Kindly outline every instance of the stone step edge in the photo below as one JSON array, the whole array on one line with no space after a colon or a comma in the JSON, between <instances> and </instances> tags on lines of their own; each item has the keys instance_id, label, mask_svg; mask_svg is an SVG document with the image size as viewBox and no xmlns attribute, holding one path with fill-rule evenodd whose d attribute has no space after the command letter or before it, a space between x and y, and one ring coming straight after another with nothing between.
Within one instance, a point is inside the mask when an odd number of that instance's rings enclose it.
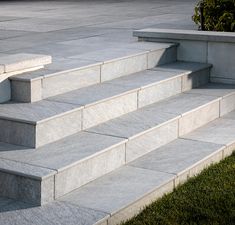
<instances>
[{"instance_id":1,"label":"stone step edge","mask_svg":"<svg viewBox=\"0 0 235 225\"><path fill-rule=\"evenodd\" d=\"M85 105L77 105L77 108L68 111L51 117L44 119L40 121L31 121L19 119L16 119L5 116L6 117L0 116L0 119L11 121L13 121L21 123L25 123L35 125L40 124L47 121L63 116L76 111L82 110L85 108L99 104L116 98L127 95L128 94L134 93L136 92L138 96L138 92L150 87L153 86L166 82L188 75L192 74L193 73L198 72L212 68L210 64L205 64L204 67L199 69L200 70L195 70L191 72L183 72L178 74L173 77L164 79L164 80L159 81L143 86L137 87L139 88L134 88L131 90L126 91L117 95L102 99L95 102L89 103ZM52 100L46 99L43 101L54 101L56 100ZM107 81L108 84L112 84L111 81ZM181 85L181 93L183 92L183 88ZM161 100L162 101L165 99Z\"/></svg>"},{"instance_id":2,"label":"stone step edge","mask_svg":"<svg viewBox=\"0 0 235 225\"><path fill-rule=\"evenodd\" d=\"M14 76L9 79L13 80L17 80L27 82L31 81L40 80L56 76L67 72L71 72L75 71L90 68L88 67L100 66L104 64L112 62L117 61L124 59L131 58L139 55L146 54L151 52L170 48L179 46L179 44L177 43L169 43L169 47L165 48L163 47L155 49L149 50L143 50L142 52L128 55L127 56L119 57L112 59L104 61L98 61L89 65L83 66L78 67L66 70L54 72L35 78L29 78L17 76Z\"/></svg>"},{"instance_id":3,"label":"stone step edge","mask_svg":"<svg viewBox=\"0 0 235 225\"><path fill-rule=\"evenodd\" d=\"M115 59L102 62L93 63L93 64L82 67L72 69L58 72L52 72L52 74L44 74L44 72L36 77L38 78L28 79L24 76L14 76L11 78L12 84L12 95L17 101L22 102L35 102L53 96L92 85L102 83L106 81L114 79L118 77L129 75L129 74L146 70L152 68L165 62L166 63L171 62L176 60L175 52L173 54L174 49L178 46L175 44L170 44L170 47L153 50L142 50L142 52L128 55L129 56L115 58ZM72 81L77 73L78 73L77 79L83 79L82 73L91 73L90 70L95 70L95 72L93 71L93 76L89 75L87 79L81 83L78 83L66 88L62 88L62 84L60 79L65 79L66 74L71 75ZM172 51L172 57L166 58L164 62L160 62L158 58L156 53L163 50L167 52ZM113 74L111 71L109 76L107 73L107 67L110 67L109 63L122 63L118 70ZM127 61L133 59L143 62L140 66L136 66L133 68L126 71L127 66ZM57 85L60 89L54 93L55 92L50 91L51 82L55 82L58 80L59 82ZM17 86L19 82L21 89L22 85L26 91L27 89L27 96L21 96L21 90Z\"/></svg>"},{"instance_id":4,"label":"stone step edge","mask_svg":"<svg viewBox=\"0 0 235 225\"><path fill-rule=\"evenodd\" d=\"M76 130L70 130L70 131L53 137L53 139L46 139L45 138L43 142L42 135L41 136L40 140L35 138L35 142L31 141L27 141L22 137L19 139L12 139L11 142L9 138L9 143L14 144L36 147L42 146L73 134L81 130L84 130L91 127L107 121L107 120L112 119L124 115L127 111L122 112L117 115L110 114L109 118L104 120L100 121L93 120L90 124L84 118L87 108L89 111L89 106L92 107L99 103L102 104L102 101L109 102L113 100L118 102L124 95L124 100L126 105L127 97L130 95L136 96L136 99L132 101L136 106L127 112L136 110L145 106L156 102L161 101L176 94L177 94L192 88L189 84L183 82L187 77L184 72L180 79L181 79L181 83L182 87L176 90L175 92L168 95L158 99L153 99L150 101L146 101L139 104L141 99L138 98L139 93L144 89L139 84L139 88L134 87L130 88L131 90L124 91L120 93L116 94L112 96L108 96L104 98L99 102L98 100L92 103L90 103L84 106L80 105L74 105L75 109L65 111L65 112L54 115L40 120L41 121L36 121L33 119L29 120L25 118L23 120L19 118L16 119L12 117L10 118L6 115L0 117L0 119L3 118L2 121L5 122L17 123L17 126L20 126L20 124L28 124L32 126L30 129L34 129L33 127L39 126L40 124L44 124L52 122L57 119L61 119L65 118L69 119L70 115L74 116L79 114L79 121L82 123L78 126L77 126ZM197 81L198 74L196 69L194 69L192 74L195 74L195 78ZM209 66L207 64L203 64L203 67L206 67L205 71L207 76L208 71L207 67ZM178 73L176 76L172 77L173 81L175 80L179 83L177 80L178 78ZM167 77L165 84L171 83ZM54 134L52 130L50 134ZM153 90L149 89L150 93ZM157 88L158 83L157 81L156 86ZM26 129L25 127L21 129ZM42 134L42 130L40 133ZM145 90L148 91L148 89Z\"/></svg>"},{"instance_id":5,"label":"stone step edge","mask_svg":"<svg viewBox=\"0 0 235 225\"><path fill-rule=\"evenodd\" d=\"M183 171L177 174L171 174L175 176L174 177L163 183L147 193L138 199L124 207L111 213L108 213L109 216L104 218L95 225L111 224L115 225L127 220L135 216L143 210L146 206L150 204L154 201L162 197L166 194L170 193L181 184L185 183L188 179L198 175L204 169L214 164L219 162L232 154L231 146L224 145L217 150L194 164ZM187 177L179 183L178 180L180 175L187 173ZM232 144L235 145L235 140Z\"/></svg>"},{"instance_id":6,"label":"stone step edge","mask_svg":"<svg viewBox=\"0 0 235 225\"><path fill-rule=\"evenodd\" d=\"M16 54L0 57L0 67L4 68L3 69L3 73L0 73L0 76L9 77L18 74L24 73L30 71L34 71L44 67L46 65L51 63L52 61L52 57L49 55L35 54L31 54L24 53L20 54ZM14 58L14 62L11 62L11 57L18 57L16 56L22 57L26 57L28 58L21 60L23 59L15 60ZM1 59L5 59L3 58L9 58L9 63L1 63ZM27 65L27 61L28 63L30 65Z\"/></svg>"},{"instance_id":7,"label":"stone step edge","mask_svg":"<svg viewBox=\"0 0 235 225\"><path fill-rule=\"evenodd\" d=\"M70 169L85 161L96 157L97 156L107 152L110 150L111 150L116 146L120 146L123 144L127 145L126 144L127 142L133 138L125 139L127 140L123 140L119 142L121 143L115 144L115 146L111 146L93 155L87 157L62 168L61 168L55 172L53 170L53 174L49 175L46 176L47 179L52 178L50 179L55 179L56 174L57 174L68 169ZM182 117L183 114L174 116L176 117L170 120L146 130L145 131L135 135L135 137L137 137L149 132L152 130L165 125L166 124L171 122L172 121L177 120L179 121L183 116ZM27 174L20 173L20 175L17 171L9 170L8 171L9 174L20 176L23 177L31 178L31 176ZM218 98L207 103L202 106L197 107L197 109L199 109L210 104L212 104L217 101L221 101L222 99L223 98L219 97ZM37 180L41 180L41 181L45 180L43 177L41 178L37 178ZM31 166L42 168L42 167L37 166L32 164ZM195 111L195 109L193 109L189 111ZM34 175L33 177L32 175L32 179L35 179ZM144 154L148 154L150 152L148 152ZM179 134L178 132L178 136L179 138ZM141 154L140 158L142 156ZM5 170L4 170L5 172L7 171ZM95 132L90 132L93 133ZM99 134L102 135L104 134ZM1 167L0 170L1 172ZM55 185L54 188L55 190Z\"/></svg>"}]
</instances>

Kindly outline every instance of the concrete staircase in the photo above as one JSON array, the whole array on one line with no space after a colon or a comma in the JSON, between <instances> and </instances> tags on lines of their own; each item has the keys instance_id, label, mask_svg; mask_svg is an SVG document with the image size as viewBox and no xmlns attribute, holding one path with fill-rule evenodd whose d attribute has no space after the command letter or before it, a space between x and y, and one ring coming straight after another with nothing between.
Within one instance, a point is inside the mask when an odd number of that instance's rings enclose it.
<instances>
[{"instance_id":1,"label":"concrete staircase","mask_svg":"<svg viewBox=\"0 0 235 225\"><path fill-rule=\"evenodd\" d=\"M3 202L8 202L9 207L22 208L16 215L22 224L36 224L31 218L40 213L39 222L57 220L59 224L117 224L139 212L141 208L163 194L172 191L174 187L201 171L205 166L218 161L232 152L235 140L235 85L209 83L211 64L177 61L177 44L151 43L131 43L124 48L104 50L71 57L74 59L56 59L55 63L33 72L27 72L9 77L11 84L12 100L0 105L0 195ZM10 215L6 206L6 212L0 213L0 222ZM61 212L58 217L57 211Z\"/></svg>"}]
</instances>

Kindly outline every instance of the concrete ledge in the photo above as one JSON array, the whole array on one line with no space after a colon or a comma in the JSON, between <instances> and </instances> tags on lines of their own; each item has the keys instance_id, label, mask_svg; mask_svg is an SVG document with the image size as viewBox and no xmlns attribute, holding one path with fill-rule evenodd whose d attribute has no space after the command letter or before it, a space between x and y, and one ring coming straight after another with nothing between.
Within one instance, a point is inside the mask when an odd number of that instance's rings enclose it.
<instances>
[{"instance_id":1,"label":"concrete ledge","mask_svg":"<svg viewBox=\"0 0 235 225\"><path fill-rule=\"evenodd\" d=\"M134 36L139 37L139 41L158 42L171 42L178 43L179 45L177 53L177 59L184 61L189 61L205 63L209 63L213 65L210 78L212 82L217 82L221 83L234 84L235 82L235 66L234 68L235 56L234 54L235 50L235 34L230 32L210 32L206 31L186 30L164 29L144 29L142 30L134 31Z\"/></svg>"},{"instance_id":2,"label":"concrete ledge","mask_svg":"<svg viewBox=\"0 0 235 225\"><path fill-rule=\"evenodd\" d=\"M144 29L135 31L133 32L133 36L138 37L144 37L142 38L149 37L154 38L175 39L186 40L201 41L222 42L224 42L235 43L235 33L229 32L215 32L209 31L211 32L205 31L188 30L168 29L161 29L147 28L149 29Z\"/></svg>"}]
</instances>

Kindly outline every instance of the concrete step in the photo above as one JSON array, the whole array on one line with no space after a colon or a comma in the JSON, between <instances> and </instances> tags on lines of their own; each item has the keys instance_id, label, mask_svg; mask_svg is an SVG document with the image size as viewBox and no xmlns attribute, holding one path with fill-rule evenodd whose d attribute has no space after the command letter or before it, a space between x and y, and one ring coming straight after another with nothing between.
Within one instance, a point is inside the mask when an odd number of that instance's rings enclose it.
<instances>
[{"instance_id":1,"label":"concrete step","mask_svg":"<svg viewBox=\"0 0 235 225\"><path fill-rule=\"evenodd\" d=\"M17 74L21 74L30 71L34 71L44 67L46 65L51 63L51 56L46 55L42 55L32 54L20 53L22 54L14 54L10 55L4 54L0 56L0 103L10 100L11 96L10 81L9 83L8 78L12 76Z\"/></svg>"},{"instance_id":2,"label":"concrete step","mask_svg":"<svg viewBox=\"0 0 235 225\"><path fill-rule=\"evenodd\" d=\"M17 220L19 224L32 225L42 224L46 221L57 221L62 224L105 225L110 224L115 225L137 214L144 207L164 194L169 192L189 178L197 174L204 168L218 161L231 154L234 149L235 137L235 110L221 118L215 120L181 138L176 139L170 143L155 150L120 168L93 181L47 205L35 207L34 205L1 197L0 200L1 221L6 225L10 225Z\"/></svg>"},{"instance_id":3,"label":"concrete step","mask_svg":"<svg viewBox=\"0 0 235 225\"><path fill-rule=\"evenodd\" d=\"M71 136L36 149L2 143L0 145L0 159L4 161L0 163L2 180L4 181L0 186L0 192L2 196L18 199L41 205L59 198L72 191L144 155L173 141L214 120L220 116L220 112L230 111L230 96L235 97L234 86L226 85L216 85L210 84L203 90L211 90L205 94L192 93L193 90L170 98L160 102L144 107L133 112L87 130L79 132Z\"/></svg>"},{"instance_id":4,"label":"concrete step","mask_svg":"<svg viewBox=\"0 0 235 225\"><path fill-rule=\"evenodd\" d=\"M155 66L176 61L176 50L177 46L176 44L152 43L137 43L139 42L126 45L119 48L108 48L103 50L90 52L86 54L76 55L70 58L63 58L53 59L54 63L47 67L43 70L18 76L11 77L12 85L12 99L21 102L33 102L53 96L106 81L155 67Z\"/></svg>"},{"instance_id":5,"label":"concrete step","mask_svg":"<svg viewBox=\"0 0 235 225\"><path fill-rule=\"evenodd\" d=\"M184 183L188 178L196 175L208 166L221 160L226 156L230 155L234 149L235 139L235 120L217 119L206 126L186 136L182 139L180 138L126 165L119 169L96 180L78 189L59 199L58 202L75 205L77 207L84 208L97 211L97 216L102 212L106 213L101 220L99 217L93 224L110 224L115 225L137 214L147 205L158 198L171 191L180 184ZM213 133L219 139L210 139Z\"/></svg>"},{"instance_id":6,"label":"concrete step","mask_svg":"<svg viewBox=\"0 0 235 225\"><path fill-rule=\"evenodd\" d=\"M208 82L209 76L210 65L206 64L194 63L178 62L157 67L152 70L148 70L102 83L83 88L33 103L25 103L9 102L0 106L0 124L6 128L0 131L0 141L20 145L32 147L39 147L73 134L81 130L87 129L91 127L136 110L142 107L159 101L197 86Z\"/></svg>"}]
</instances>

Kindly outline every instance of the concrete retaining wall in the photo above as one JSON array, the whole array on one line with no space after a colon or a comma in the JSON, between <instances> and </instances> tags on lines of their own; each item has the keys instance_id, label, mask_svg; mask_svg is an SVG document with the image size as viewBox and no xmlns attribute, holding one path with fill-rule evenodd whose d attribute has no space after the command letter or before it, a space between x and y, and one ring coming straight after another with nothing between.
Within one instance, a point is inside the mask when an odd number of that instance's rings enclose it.
<instances>
[{"instance_id":1,"label":"concrete retaining wall","mask_svg":"<svg viewBox=\"0 0 235 225\"><path fill-rule=\"evenodd\" d=\"M144 30L134 31L134 36L138 37L140 41L168 42L176 42L180 44L177 56L178 60L199 62L208 63L213 65L211 72L211 81L215 82L235 84L235 33L223 32L211 32L203 31L185 30L163 29L142 29Z\"/></svg>"}]
</instances>

